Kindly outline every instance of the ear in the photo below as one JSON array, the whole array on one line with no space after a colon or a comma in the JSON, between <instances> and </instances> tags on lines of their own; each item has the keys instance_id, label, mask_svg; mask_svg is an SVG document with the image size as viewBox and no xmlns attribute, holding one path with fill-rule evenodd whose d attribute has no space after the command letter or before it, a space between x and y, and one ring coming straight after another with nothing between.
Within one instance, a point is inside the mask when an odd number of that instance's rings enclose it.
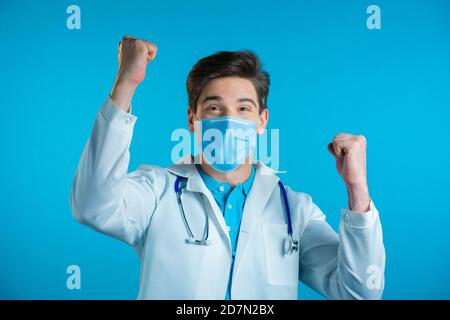
<instances>
[{"instance_id":1,"label":"ear","mask_svg":"<svg viewBox=\"0 0 450 320\"><path fill-rule=\"evenodd\" d=\"M257 133L261 135L262 134L263 134L268 123L269 116L269 112L267 108L265 108L261 113L259 116L259 123L257 127Z\"/></svg>"},{"instance_id":2,"label":"ear","mask_svg":"<svg viewBox=\"0 0 450 320\"><path fill-rule=\"evenodd\" d=\"M190 132L194 132L194 122L195 118L194 117L194 113L191 108L188 107L188 128Z\"/></svg>"}]
</instances>

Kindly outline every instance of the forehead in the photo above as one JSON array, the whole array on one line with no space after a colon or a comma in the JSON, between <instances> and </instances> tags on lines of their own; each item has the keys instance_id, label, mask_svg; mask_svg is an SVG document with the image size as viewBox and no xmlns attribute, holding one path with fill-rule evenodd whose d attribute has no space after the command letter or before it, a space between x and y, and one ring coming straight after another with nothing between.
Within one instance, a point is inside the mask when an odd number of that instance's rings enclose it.
<instances>
[{"instance_id":1,"label":"forehead","mask_svg":"<svg viewBox=\"0 0 450 320\"><path fill-rule=\"evenodd\" d=\"M209 81L202 91L199 101L201 101L201 98L207 96L215 95L223 97L225 99L229 98L232 99L245 97L257 99L256 89L251 81L247 79L236 77L222 77L224 78L219 78Z\"/></svg>"}]
</instances>

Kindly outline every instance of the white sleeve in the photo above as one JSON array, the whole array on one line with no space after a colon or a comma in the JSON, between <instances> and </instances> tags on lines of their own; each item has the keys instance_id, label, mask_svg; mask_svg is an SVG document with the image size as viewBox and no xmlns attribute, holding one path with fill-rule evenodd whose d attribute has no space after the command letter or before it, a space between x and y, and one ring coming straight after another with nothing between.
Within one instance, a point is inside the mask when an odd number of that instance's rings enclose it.
<instances>
[{"instance_id":1,"label":"white sleeve","mask_svg":"<svg viewBox=\"0 0 450 320\"><path fill-rule=\"evenodd\" d=\"M122 110L108 97L97 114L91 134L83 150L73 181L70 197L70 203L73 215L76 220L101 232L119 239L133 246L140 245L157 202L157 180L156 171L149 169L137 170L127 174L130 156L129 149L134 127L137 117Z\"/></svg>"},{"instance_id":2,"label":"white sleeve","mask_svg":"<svg viewBox=\"0 0 450 320\"><path fill-rule=\"evenodd\" d=\"M382 230L378 212L371 199L369 211L361 213L351 211L342 208L338 235L325 220L325 216L309 197L309 206L310 216L300 242L300 268L299 272L301 281L330 299L380 299L384 288L385 253L383 242Z\"/></svg>"}]
</instances>

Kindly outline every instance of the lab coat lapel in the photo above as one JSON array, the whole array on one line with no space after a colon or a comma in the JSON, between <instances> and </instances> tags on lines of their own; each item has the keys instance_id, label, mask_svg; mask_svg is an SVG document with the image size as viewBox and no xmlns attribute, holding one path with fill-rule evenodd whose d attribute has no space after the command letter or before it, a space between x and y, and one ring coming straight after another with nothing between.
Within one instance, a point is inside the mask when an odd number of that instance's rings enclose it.
<instances>
[{"instance_id":1,"label":"lab coat lapel","mask_svg":"<svg viewBox=\"0 0 450 320\"><path fill-rule=\"evenodd\" d=\"M228 240L229 247L231 253L231 242L227 226L223 215L212 195L204 183L197 169L194 164L189 164L185 162L182 164L177 164L170 167L167 170L173 173L187 178L186 190L192 192L197 192L201 193L206 196L211 207L212 208L213 216L212 218L219 224L220 230L225 236Z\"/></svg>"},{"instance_id":2,"label":"lab coat lapel","mask_svg":"<svg viewBox=\"0 0 450 320\"><path fill-rule=\"evenodd\" d=\"M207 198L212 208L213 217L219 225L221 230L224 234L228 240L230 251L231 253L231 242L227 226L223 215L221 211L211 193L205 185L203 180L194 166L195 173L189 177L186 188L188 191L197 192L203 193Z\"/></svg>"},{"instance_id":3,"label":"lab coat lapel","mask_svg":"<svg viewBox=\"0 0 450 320\"><path fill-rule=\"evenodd\" d=\"M237 246L236 254L233 271L233 279L235 277L250 237L254 228L258 223L262 212L270 198L279 180L278 176L273 173L274 171L258 161L257 168L253 183L250 191L246 199L240 227L240 231Z\"/></svg>"}]
</instances>

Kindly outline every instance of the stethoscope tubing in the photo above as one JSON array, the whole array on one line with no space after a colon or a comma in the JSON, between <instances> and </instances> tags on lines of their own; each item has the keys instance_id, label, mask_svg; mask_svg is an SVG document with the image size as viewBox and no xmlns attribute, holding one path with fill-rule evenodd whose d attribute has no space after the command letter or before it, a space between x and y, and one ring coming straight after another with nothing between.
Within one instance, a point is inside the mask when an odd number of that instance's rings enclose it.
<instances>
[{"instance_id":1,"label":"stethoscope tubing","mask_svg":"<svg viewBox=\"0 0 450 320\"><path fill-rule=\"evenodd\" d=\"M174 187L174 190L176 194L178 206L189 237L187 240L188 243L200 245L209 245L210 243L209 238L209 221L208 214L205 207L204 214L205 212L205 224L204 235L202 239L195 239L195 238L187 220L181 199L182 190L180 186L183 177L177 176ZM292 224L291 213L287 196L285 188L280 179L278 185L280 189L285 209L288 228L288 235L291 243L295 242L295 245L298 245L298 241L293 241L293 229Z\"/></svg>"}]
</instances>

